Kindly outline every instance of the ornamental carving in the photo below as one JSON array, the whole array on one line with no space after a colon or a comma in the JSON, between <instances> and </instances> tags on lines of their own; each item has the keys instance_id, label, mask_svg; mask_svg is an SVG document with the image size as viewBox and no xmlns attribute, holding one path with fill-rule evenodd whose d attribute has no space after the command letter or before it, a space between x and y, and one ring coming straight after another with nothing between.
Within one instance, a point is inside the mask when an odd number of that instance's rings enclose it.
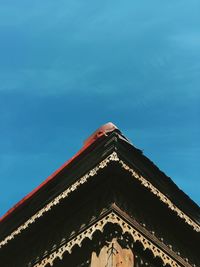
<instances>
[{"instance_id":1,"label":"ornamental carving","mask_svg":"<svg viewBox=\"0 0 200 267\"><path fill-rule=\"evenodd\" d=\"M162 260L164 266L168 265L172 267L193 267L189 263L185 261L181 258L181 263L160 247L156 245L141 232L128 223L113 211L92 225L84 231L80 233L68 242L60 247L56 250L44 258L39 262L34 265L29 264L28 267L44 267L48 265L53 266L56 259L62 260L63 256L66 252L71 254L75 246L81 247L83 240L87 238L92 241L94 232L99 231L103 234L106 225L111 224L120 226L121 235L129 234L132 237L133 243L138 242L143 246L143 250L150 250L155 258L157 257ZM92 260L98 263L97 255L93 255ZM129 252L130 251L126 251L126 254L129 255L129 259L126 261L133 261ZM113 253L117 251L117 247L113 245ZM157 240L158 244L161 241ZM102 253L106 253L104 250Z\"/></svg>"},{"instance_id":2,"label":"ornamental carving","mask_svg":"<svg viewBox=\"0 0 200 267\"><path fill-rule=\"evenodd\" d=\"M118 162L121 167L126 171L129 172L132 177L140 182L143 186L147 188L167 206L171 210L174 212L197 232L200 232L200 225L195 222L175 205L175 204L147 180L141 175L136 172L133 168L129 166L122 160L120 160L116 152L114 152L111 154L96 166L78 180L68 188L60 194L45 206L31 217L26 222L21 225L14 231L10 234L3 240L0 243L0 248L5 245L33 223L47 212L51 210L55 206L59 204L62 200L69 196L69 195L83 184L84 184L90 179L96 175L102 169L106 167L112 162Z\"/></svg>"}]
</instances>

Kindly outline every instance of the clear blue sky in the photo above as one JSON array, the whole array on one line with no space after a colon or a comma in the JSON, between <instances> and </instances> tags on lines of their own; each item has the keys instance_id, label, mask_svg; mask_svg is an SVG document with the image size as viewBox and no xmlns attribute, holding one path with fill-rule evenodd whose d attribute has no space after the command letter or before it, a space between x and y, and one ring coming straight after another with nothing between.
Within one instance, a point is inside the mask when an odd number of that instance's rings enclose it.
<instances>
[{"instance_id":1,"label":"clear blue sky","mask_svg":"<svg viewBox=\"0 0 200 267\"><path fill-rule=\"evenodd\" d=\"M195 201L200 205L200 179L199 175L200 133L199 117L200 113L200 0L170 0L166 1L154 0L104 0L100 1L86 0L33 0L0 0L0 211L1 215L41 182L79 149L83 141L98 127L108 121L115 123L134 144L141 149Z\"/></svg>"}]
</instances>

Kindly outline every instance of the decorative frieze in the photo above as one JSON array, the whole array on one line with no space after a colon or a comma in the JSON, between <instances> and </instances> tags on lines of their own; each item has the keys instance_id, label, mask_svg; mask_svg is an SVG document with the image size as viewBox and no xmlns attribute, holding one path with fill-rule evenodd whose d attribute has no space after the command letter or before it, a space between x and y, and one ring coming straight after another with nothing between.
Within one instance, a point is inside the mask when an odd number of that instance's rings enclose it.
<instances>
[{"instance_id":1,"label":"decorative frieze","mask_svg":"<svg viewBox=\"0 0 200 267\"><path fill-rule=\"evenodd\" d=\"M116 153L114 152L106 158L95 167L79 179L73 184L59 195L50 202L40 210L32 216L24 223L20 226L3 240L0 243L0 248L11 240L17 235L27 228L38 219L43 216L46 212L50 211L53 207L57 205L71 193L74 191L83 184L87 182L90 178L96 175L99 171L99 170L103 169L112 161L117 161L119 160Z\"/></svg>"},{"instance_id":2,"label":"decorative frieze","mask_svg":"<svg viewBox=\"0 0 200 267\"><path fill-rule=\"evenodd\" d=\"M166 205L182 219L195 230L195 231L200 232L200 225L199 225L195 222L188 216L182 211L168 198L162 193L154 186L141 175L136 172L133 168L128 166L124 161L120 160L119 159L119 164L121 165L123 169L129 172L133 178L137 179L143 186L147 188L156 196Z\"/></svg>"},{"instance_id":3,"label":"decorative frieze","mask_svg":"<svg viewBox=\"0 0 200 267\"><path fill-rule=\"evenodd\" d=\"M166 266L167 264L172 267L192 267L187 261L181 264L176 260L169 254L159 247L145 236L142 232L139 231L130 224L123 219L113 211L111 212L89 227L84 231L80 233L68 242L60 247L56 250L44 258L39 262L34 265L27 265L30 267L44 267L48 265L53 266L55 260L59 258L61 261L65 252L71 254L75 246L81 247L83 240L87 238L92 241L95 231L100 231L103 235L106 224L111 224L120 226L121 231L121 235L128 234L132 237L134 243L139 242L142 246L144 250L150 250L155 258L157 257L161 259L163 263L163 266ZM159 244L159 239L158 242Z\"/></svg>"},{"instance_id":4,"label":"decorative frieze","mask_svg":"<svg viewBox=\"0 0 200 267\"><path fill-rule=\"evenodd\" d=\"M140 182L143 186L147 188L165 204L168 208L174 212L197 232L200 232L200 225L195 222L187 215L182 211L168 198L147 180L141 175L136 172L133 168L129 166L122 160L121 160L116 152L113 152L106 158L95 167L79 179L73 184L50 202L40 210L32 216L24 223L21 225L4 239L0 243L0 248L5 245L16 236L19 234L47 212L51 210L55 206L57 205L70 194L77 189L83 184L84 184L90 179L96 175L102 169L106 167L112 162L118 162L121 167L126 171L130 173L132 177Z\"/></svg>"}]
</instances>

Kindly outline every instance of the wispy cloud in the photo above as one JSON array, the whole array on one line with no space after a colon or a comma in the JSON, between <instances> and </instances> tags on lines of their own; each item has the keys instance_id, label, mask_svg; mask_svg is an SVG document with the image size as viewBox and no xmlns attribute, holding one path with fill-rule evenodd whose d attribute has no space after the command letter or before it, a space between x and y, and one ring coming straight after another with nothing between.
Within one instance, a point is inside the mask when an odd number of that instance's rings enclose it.
<instances>
[{"instance_id":1,"label":"wispy cloud","mask_svg":"<svg viewBox=\"0 0 200 267\"><path fill-rule=\"evenodd\" d=\"M187 50L196 52L196 48L199 52L200 42L200 31L194 32L188 31L190 32L186 32L182 33L182 32L170 37L172 42L181 48ZM194 48L195 50L193 50Z\"/></svg>"}]
</instances>

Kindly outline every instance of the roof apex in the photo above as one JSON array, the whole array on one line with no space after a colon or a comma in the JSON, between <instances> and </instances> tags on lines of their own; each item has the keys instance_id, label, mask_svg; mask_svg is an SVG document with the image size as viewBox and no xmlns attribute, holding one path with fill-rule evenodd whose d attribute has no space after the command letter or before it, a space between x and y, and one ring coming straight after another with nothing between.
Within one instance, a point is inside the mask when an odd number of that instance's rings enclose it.
<instances>
[{"instance_id":1,"label":"roof apex","mask_svg":"<svg viewBox=\"0 0 200 267\"><path fill-rule=\"evenodd\" d=\"M91 135L84 141L84 146L87 146L94 142L94 141L103 135L107 135L107 133L114 132L112 131L119 130L118 127L111 122L109 122L105 124L100 127Z\"/></svg>"}]
</instances>

